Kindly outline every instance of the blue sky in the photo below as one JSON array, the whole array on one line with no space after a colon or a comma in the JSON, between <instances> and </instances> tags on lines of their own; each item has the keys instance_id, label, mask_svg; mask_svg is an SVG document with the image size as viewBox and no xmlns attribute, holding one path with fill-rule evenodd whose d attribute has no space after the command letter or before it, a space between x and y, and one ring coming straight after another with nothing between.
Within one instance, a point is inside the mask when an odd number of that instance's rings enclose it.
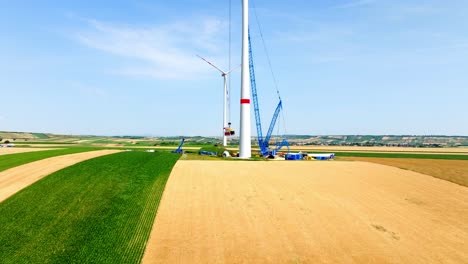
<instances>
[{"instance_id":1,"label":"blue sky","mask_svg":"<svg viewBox=\"0 0 468 264\"><path fill-rule=\"evenodd\" d=\"M228 69L228 0L158 1L131 0L99 1L19 1L0 1L0 89L2 97L0 104L0 130L45 132L75 134L122 135L218 135L222 126L222 78L216 71L194 55L199 54ZM251 3L250 15L259 98L263 124L266 129L278 100L254 16L254 5L263 30L263 34L284 104L279 133L298 134L424 134L468 135L468 33L468 1L339 0L335 1L272 1L256 0ZM232 66L240 62L241 1L232 1ZM231 121L237 130L239 126L240 71L232 74L231 101ZM252 135L256 131L252 119Z\"/></svg>"}]
</instances>

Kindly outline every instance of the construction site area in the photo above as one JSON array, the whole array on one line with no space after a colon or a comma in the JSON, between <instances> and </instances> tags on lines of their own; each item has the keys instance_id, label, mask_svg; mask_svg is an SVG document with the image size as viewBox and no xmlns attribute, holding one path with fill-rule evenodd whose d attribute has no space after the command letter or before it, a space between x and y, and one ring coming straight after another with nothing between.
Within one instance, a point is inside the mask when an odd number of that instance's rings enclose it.
<instances>
[{"instance_id":1,"label":"construction site area","mask_svg":"<svg viewBox=\"0 0 468 264\"><path fill-rule=\"evenodd\" d=\"M293 75L303 87L281 85L273 67L260 22L261 15L300 24L308 22L279 9L252 8L248 0L242 0L242 4L229 2L227 19L215 22L208 18L201 26L178 22L166 27L150 27L146 24L137 31L127 24L108 24L67 11L65 18L86 23L92 34L84 29L67 38L75 39L88 49L124 57L127 63L119 69L106 70L77 55L72 62L82 60L100 74L112 74L110 82L117 87L124 77L133 94L127 94L114 87L111 94L96 86L71 81L59 89L52 96L46 92L29 93L20 99L34 98L42 104L36 111L45 113L47 123L30 110L31 120L38 118L35 133L1 128L0 139L0 264L33 263L349 263L438 263L468 264L468 135L367 135L291 134L287 131L325 131L322 124L310 116L330 120L337 127L354 127L348 131L376 131L379 126L387 126L387 120L375 114L380 104L391 105L391 117L402 114L391 104L395 101L380 98L377 103L367 105L359 115L350 115L347 108L331 101L324 107L316 107L325 92L299 103L309 90L319 91L325 82L311 83L299 68L312 65L319 71L333 61L344 62L350 58L340 54L296 64L281 64L279 69ZM323 45L330 40L329 31L351 37L352 30L327 28L314 35L288 34L289 26L270 38L279 42L276 47L284 47L284 41L295 43L288 50L293 53L297 43L305 40ZM318 2L321 12L307 12L307 19L333 14L350 15L345 10L362 8L379 1L343 1L337 6ZM73 98L68 102L73 109L61 124L62 111L41 111L61 97ZM154 19L152 11L169 12L170 8L162 4L137 2L128 5ZM88 129L78 131L99 131L101 123L107 134L71 132L84 112L96 117L79 125ZM152 81L144 80L149 88L137 90L134 84L138 78L161 78L159 91L155 94ZM375 93L358 91L353 103L356 108ZM391 119L406 129L417 122L412 117ZM220 32L220 28L229 33L227 39L211 43L207 40ZM54 69L71 67L69 61L64 62L54 53ZM178 44L194 42L189 60ZM144 129L172 129L170 133L140 131L138 125L144 118ZM169 84L178 78L183 79L180 90L173 94ZM170 3L180 19L184 5ZM205 8L203 17L222 8L213 3L213 9ZM113 18L117 13L104 4L105 15ZM140 67L148 57L153 61L147 65L157 73ZM359 50L359 58L369 54L351 45L350 50ZM401 17L390 16L392 23L403 23ZM239 74L238 84L232 85L231 75ZM334 81L342 77L333 70L330 78ZM394 68L384 68L385 76L393 74ZM211 136L198 136L198 131L210 131ZM60 133L46 132L58 124ZM353 56L351 68L358 65L360 61ZM349 39L359 42L365 37L359 35ZM283 98L279 88L291 90ZM217 88L216 96L211 97L211 85ZM308 46L298 57L316 48ZM124 4L121 15L132 9ZM297 121L288 127L290 115ZM228 52L218 47L228 43ZM265 77L270 75L272 83L266 84ZM210 56L222 50L224 56ZM227 67L217 61L228 60ZM325 93L340 93L338 88ZM362 122L365 113L372 117ZM423 11L412 8L411 14ZM293 113L286 117L284 109ZM22 124L15 127L30 128ZM289 53L281 56L290 59ZM80 73L70 70L71 75Z\"/></svg>"},{"instance_id":2,"label":"construction site area","mask_svg":"<svg viewBox=\"0 0 468 264\"><path fill-rule=\"evenodd\" d=\"M453 154L438 154L439 159L427 159L424 153L407 155L420 155L420 158L339 157L329 161L247 161L189 153L181 154L159 149L149 153L140 148L99 150L95 148L64 145L50 149L13 147L0 149L0 222L3 226L1 259L12 263L28 259L34 262L49 261L58 256L67 261L89 259L96 261L159 263L419 263L464 263L467 258L468 219L468 153L458 153L458 160L443 159ZM383 152L361 152L368 155L380 156ZM77 250L76 243L87 248L82 252ZM107 226L114 229L103 238ZM88 238L86 243L79 239L84 233ZM57 237L55 232L66 232L64 236ZM385 154L391 156L403 154L390 152ZM142 171L151 164L147 175ZM139 196L129 188L139 189ZM111 193L108 188L109 184L115 188ZM149 175L159 175L151 181ZM126 221L118 220L125 215ZM156 160L148 164L148 159Z\"/></svg>"}]
</instances>

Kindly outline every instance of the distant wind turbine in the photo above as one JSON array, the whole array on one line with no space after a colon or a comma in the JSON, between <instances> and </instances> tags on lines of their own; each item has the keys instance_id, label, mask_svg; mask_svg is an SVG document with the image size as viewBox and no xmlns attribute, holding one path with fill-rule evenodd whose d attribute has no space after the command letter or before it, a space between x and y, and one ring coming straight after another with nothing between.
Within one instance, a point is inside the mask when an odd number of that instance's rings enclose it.
<instances>
[{"instance_id":1,"label":"distant wind turbine","mask_svg":"<svg viewBox=\"0 0 468 264\"><path fill-rule=\"evenodd\" d=\"M226 128L227 129L228 128L227 119L227 76L233 71L239 68L240 66L234 68L228 71L224 71L209 61L202 57L198 55L197 56L219 71L224 80L224 99L223 124L223 146L227 146ZM229 123L229 128L230 126L230 121Z\"/></svg>"}]
</instances>

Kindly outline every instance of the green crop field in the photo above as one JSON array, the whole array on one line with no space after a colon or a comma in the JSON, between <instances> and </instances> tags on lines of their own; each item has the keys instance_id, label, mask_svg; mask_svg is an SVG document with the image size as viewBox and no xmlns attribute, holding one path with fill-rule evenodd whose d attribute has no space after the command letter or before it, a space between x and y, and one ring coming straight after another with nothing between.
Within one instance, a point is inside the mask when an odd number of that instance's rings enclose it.
<instances>
[{"instance_id":1,"label":"green crop field","mask_svg":"<svg viewBox=\"0 0 468 264\"><path fill-rule=\"evenodd\" d=\"M3 155L0 155L0 171L1 171L31 162L52 157L69 154L84 152L89 151L97 150L100 148L80 147L75 148L57 149L40 151L19 153Z\"/></svg>"},{"instance_id":2,"label":"green crop field","mask_svg":"<svg viewBox=\"0 0 468 264\"><path fill-rule=\"evenodd\" d=\"M41 139L45 139L49 138L48 136L42 133L33 133L31 134L37 138Z\"/></svg>"},{"instance_id":3,"label":"green crop field","mask_svg":"<svg viewBox=\"0 0 468 264\"><path fill-rule=\"evenodd\" d=\"M148 153L142 152L122 152L82 162L52 174L16 194L0 204L0 262L5 263L137 263L141 260L152 226L164 187L174 164L180 156L165 152Z\"/></svg>"}]
</instances>

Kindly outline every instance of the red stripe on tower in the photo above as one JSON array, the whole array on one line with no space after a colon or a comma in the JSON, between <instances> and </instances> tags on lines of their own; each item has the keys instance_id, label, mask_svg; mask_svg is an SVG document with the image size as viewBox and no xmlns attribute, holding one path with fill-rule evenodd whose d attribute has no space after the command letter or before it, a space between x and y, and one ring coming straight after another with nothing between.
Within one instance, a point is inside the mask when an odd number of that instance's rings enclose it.
<instances>
[{"instance_id":1,"label":"red stripe on tower","mask_svg":"<svg viewBox=\"0 0 468 264\"><path fill-rule=\"evenodd\" d=\"M240 102L242 104L250 104L250 99L241 99Z\"/></svg>"}]
</instances>

